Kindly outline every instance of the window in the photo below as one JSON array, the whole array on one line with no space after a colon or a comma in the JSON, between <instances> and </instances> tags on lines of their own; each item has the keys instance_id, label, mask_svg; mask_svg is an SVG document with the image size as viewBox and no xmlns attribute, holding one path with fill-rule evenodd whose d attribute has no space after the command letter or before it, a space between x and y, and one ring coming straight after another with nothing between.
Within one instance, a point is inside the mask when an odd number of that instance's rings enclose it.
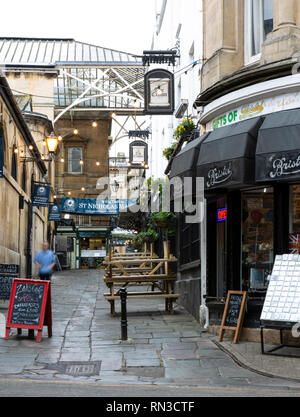
<instances>
[{"instance_id":1,"label":"window","mask_svg":"<svg viewBox=\"0 0 300 417\"><path fill-rule=\"evenodd\" d=\"M246 40L245 50L246 64L254 62L260 58L263 42L265 41L266 37L273 29L273 21L274 11L273 0L245 0L245 42Z\"/></svg>"},{"instance_id":2,"label":"window","mask_svg":"<svg viewBox=\"0 0 300 417\"><path fill-rule=\"evenodd\" d=\"M185 218L186 216L182 213L180 221L180 261L181 265L183 265L196 261L200 259L200 228L199 224L190 224L186 223Z\"/></svg>"},{"instance_id":3,"label":"window","mask_svg":"<svg viewBox=\"0 0 300 417\"><path fill-rule=\"evenodd\" d=\"M68 172L74 174L81 174L82 172L82 163L81 165L82 157L82 148L78 147L70 147L68 150Z\"/></svg>"},{"instance_id":4,"label":"window","mask_svg":"<svg viewBox=\"0 0 300 417\"><path fill-rule=\"evenodd\" d=\"M290 224L289 246L290 252L296 254L300 254L300 185L290 186L291 203Z\"/></svg>"},{"instance_id":5,"label":"window","mask_svg":"<svg viewBox=\"0 0 300 417\"><path fill-rule=\"evenodd\" d=\"M15 150L16 149L14 146L12 154L11 167L11 175L17 182L17 160Z\"/></svg>"},{"instance_id":6,"label":"window","mask_svg":"<svg viewBox=\"0 0 300 417\"><path fill-rule=\"evenodd\" d=\"M26 183L27 179L26 170L25 162L24 161L22 176L22 185L21 183L22 189L25 193L26 191Z\"/></svg>"},{"instance_id":7,"label":"window","mask_svg":"<svg viewBox=\"0 0 300 417\"><path fill-rule=\"evenodd\" d=\"M242 205L243 209L242 214L243 227L242 250L242 262L243 278L242 287L245 291L249 290L252 292L262 291L266 289L268 275L272 273L274 258L274 188L266 188L243 193L242 198Z\"/></svg>"}]
</instances>

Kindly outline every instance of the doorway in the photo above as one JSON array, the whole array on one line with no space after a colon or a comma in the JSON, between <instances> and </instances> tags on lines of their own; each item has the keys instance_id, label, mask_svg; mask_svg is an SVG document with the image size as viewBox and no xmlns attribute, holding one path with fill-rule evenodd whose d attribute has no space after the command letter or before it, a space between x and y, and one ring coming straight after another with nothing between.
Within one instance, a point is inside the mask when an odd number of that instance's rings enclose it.
<instances>
[{"instance_id":1,"label":"doorway","mask_svg":"<svg viewBox=\"0 0 300 417\"><path fill-rule=\"evenodd\" d=\"M216 277L217 281L216 285L217 293L217 298L221 298L225 296L225 292L227 279L227 268L226 264L227 254L227 198L223 197L218 199L217 204L217 211L215 219L217 223L216 240Z\"/></svg>"}]
</instances>

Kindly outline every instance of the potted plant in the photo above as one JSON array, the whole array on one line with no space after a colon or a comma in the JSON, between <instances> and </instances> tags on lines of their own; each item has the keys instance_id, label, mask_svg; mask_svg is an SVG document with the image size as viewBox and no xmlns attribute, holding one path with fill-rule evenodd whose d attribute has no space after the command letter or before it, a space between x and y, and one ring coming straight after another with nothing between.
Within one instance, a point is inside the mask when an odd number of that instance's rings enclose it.
<instances>
[{"instance_id":1,"label":"potted plant","mask_svg":"<svg viewBox=\"0 0 300 417\"><path fill-rule=\"evenodd\" d=\"M176 217L173 213L169 212L164 212L162 211L158 213L152 213L151 215L151 219L154 224L155 224L160 228L165 228L165 229L169 227L170 223L176 219Z\"/></svg>"},{"instance_id":2,"label":"potted plant","mask_svg":"<svg viewBox=\"0 0 300 417\"><path fill-rule=\"evenodd\" d=\"M158 233L153 230L154 229L149 228L147 232L145 232L142 234L142 238L144 243L153 243L157 241L159 237Z\"/></svg>"},{"instance_id":3,"label":"potted plant","mask_svg":"<svg viewBox=\"0 0 300 417\"><path fill-rule=\"evenodd\" d=\"M103 260L104 262L103 258L97 258L96 261L96 268L98 269L102 269L103 267Z\"/></svg>"},{"instance_id":4,"label":"potted plant","mask_svg":"<svg viewBox=\"0 0 300 417\"><path fill-rule=\"evenodd\" d=\"M131 242L132 247L139 250L140 249L141 249L143 243L139 234L137 235L132 239L132 244Z\"/></svg>"},{"instance_id":5,"label":"potted plant","mask_svg":"<svg viewBox=\"0 0 300 417\"><path fill-rule=\"evenodd\" d=\"M80 264L80 268L83 269L89 269L88 259L86 258L81 258Z\"/></svg>"},{"instance_id":6,"label":"potted plant","mask_svg":"<svg viewBox=\"0 0 300 417\"><path fill-rule=\"evenodd\" d=\"M186 135L189 135L196 127L192 119L193 118L188 117L186 118L184 118L181 123L176 129L174 133L174 137L178 139L179 139Z\"/></svg>"}]
</instances>

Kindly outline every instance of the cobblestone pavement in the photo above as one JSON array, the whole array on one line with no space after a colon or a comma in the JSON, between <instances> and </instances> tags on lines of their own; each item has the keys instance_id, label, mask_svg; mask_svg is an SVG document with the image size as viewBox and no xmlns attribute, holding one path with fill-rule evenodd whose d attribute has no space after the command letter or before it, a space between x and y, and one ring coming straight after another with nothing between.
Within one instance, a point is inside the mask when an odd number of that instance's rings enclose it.
<instances>
[{"instance_id":1,"label":"cobblestone pavement","mask_svg":"<svg viewBox=\"0 0 300 417\"><path fill-rule=\"evenodd\" d=\"M54 275L52 285L53 337L48 340L46 327L41 343L28 339L27 333L19 337L14 329L8 341L0 337L0 377L32 380L81 382L113 384L147 384L175 386L191 386L252 388L257 387L272 389L281 388L293 390L293 396L300 388L300 383L261 376L239 366L225 353L214 344L214 337L202 332L198 322L181 307L177 305L173 316L167 314L161 301L153 300L128 300L128 330L130 341L120 343L120 316L111 317L109 305L102 295L108 290L103 282L103 271L69 271ZM117 312L121 306L117 303Z\"/></svg>"}]
</instances>

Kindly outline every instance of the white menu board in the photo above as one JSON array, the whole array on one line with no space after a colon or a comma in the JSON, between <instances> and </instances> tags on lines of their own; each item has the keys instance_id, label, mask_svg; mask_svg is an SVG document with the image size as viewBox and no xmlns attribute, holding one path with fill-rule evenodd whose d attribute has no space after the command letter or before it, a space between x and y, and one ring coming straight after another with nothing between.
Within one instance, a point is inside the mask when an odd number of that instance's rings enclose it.
<instances>
[{"instance_id":1,"label":"white menu board","mask_svg":"<svg viewBox=\"0 0 300 417\"><path fill-rule=\"evenodd\" d=\"M296 323L300 322L300 255L289 255L277 256L269 284L267 294L261 317L261 321L287 322Z\"/></svg>"}]
</instances>

